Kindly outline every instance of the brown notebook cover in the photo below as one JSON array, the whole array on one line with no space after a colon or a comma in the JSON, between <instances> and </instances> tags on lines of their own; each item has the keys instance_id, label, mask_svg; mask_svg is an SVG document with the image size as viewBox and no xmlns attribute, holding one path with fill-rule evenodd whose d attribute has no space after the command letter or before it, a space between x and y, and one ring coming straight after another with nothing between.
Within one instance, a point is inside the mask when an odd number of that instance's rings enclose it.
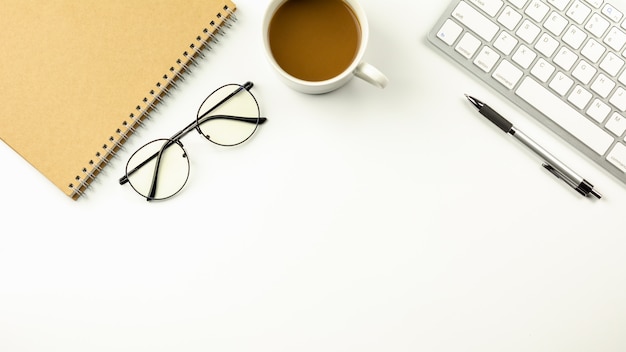
<instances>
[{"instance_id":1,"label":"brown notebook cover","mask_svg":"<svg viewBox=\"0 0 626 352\"><path fill-rule=\"evenodd\" d=\"M0 98L0 138L36 168L73 200L79 198L124 142L175 84L176 80L197 57L223 25L227 25L237 7L229 0L55 0L3 0L0 4L0 15L2 26L0 33Z\"/></svg>"}]
</instances>

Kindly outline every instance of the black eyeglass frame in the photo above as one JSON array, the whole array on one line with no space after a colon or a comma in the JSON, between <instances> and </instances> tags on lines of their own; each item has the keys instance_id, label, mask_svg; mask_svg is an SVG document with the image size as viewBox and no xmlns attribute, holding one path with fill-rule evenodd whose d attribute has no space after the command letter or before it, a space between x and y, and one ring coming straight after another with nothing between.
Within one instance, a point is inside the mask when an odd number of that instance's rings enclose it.
<instances>
[{"instance_id":1,"label":"black eyeglass frame","mask_svg":"<svg viewBox=\"0 0 626 352\"><path fill-rule=\"evenodd\" d=\"M157 199L155 198L157 182L162 155L165 150L176 144L182 149L186 158L187 154L180 140L192 131L195 130L209 141L217 145L224 146L236 146L248 140L256 131L259 125L267 121L267 117L261 117L258 102L250 90L253 86L252 82L248 81L242 85L236 84L227 84L220 87L213 91L200 105L196 119L171 137L167 139L157 139L145 144L129 157L129 164L134 155L147 145L159 141L166 141L159 151L153 154L137 165L129 172L127 163L125 175L119 179L120 186L129 183L129 177L157 157L153 173L151 187L148 196L144 196L131 185L136 192L145 197L147 201L168 199L177 194L185 185L189 176L189 159L187 158L188 169L187 176L183 184L178 191L167 197ZM205 135L200 128L203 123L216 119L224 119L233 120L256 124L255 128L245 139L233 144L225 144L219 143L211 139L210 135ZM257 111L258 117L250 117L227 115L210 115L210 113L243 90L247 91L253 99L257 106ZM239 87L201 115L200 111L205 103L213 94L221 89L231 85L235 85Z\"/></svg>"}]
</instances>

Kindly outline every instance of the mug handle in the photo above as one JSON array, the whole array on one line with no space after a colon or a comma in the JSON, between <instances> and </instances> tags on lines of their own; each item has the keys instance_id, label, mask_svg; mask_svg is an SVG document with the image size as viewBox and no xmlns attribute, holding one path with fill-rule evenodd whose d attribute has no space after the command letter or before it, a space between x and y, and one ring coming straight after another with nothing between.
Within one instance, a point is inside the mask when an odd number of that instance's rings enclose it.
<instances>
[{"instance_id":1,"label":"mug handle","mask_svg":"<svg viewBox=\"0 0 626 352\"><path fill-rule=\"evenodd\" d=\"M354 72L355 76L360 78L371 84L380 88L385 88L389 81L387 77L383 73L373 66L365 62L361 62L356 68Z\"/></svg>"}]
</instances>

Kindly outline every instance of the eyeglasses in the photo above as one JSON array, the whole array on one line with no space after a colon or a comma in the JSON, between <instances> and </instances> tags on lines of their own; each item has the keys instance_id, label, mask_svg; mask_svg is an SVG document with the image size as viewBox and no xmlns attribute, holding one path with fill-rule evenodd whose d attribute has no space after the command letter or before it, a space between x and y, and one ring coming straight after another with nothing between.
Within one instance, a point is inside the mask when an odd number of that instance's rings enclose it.
<instances>
[{"instance_id":1,"label":"eyeglasses","mask_svg":"<svg viewBox=\"0 0 626 352\"><path fill-rule=\"evenodd\" d=\"M253 86L253 82L247 82L243 85L233 84L224 85L210 94L199 107L195 120L170 138L156 139L146 144L140 148L130 157L126 166L126 174L118 181L121 185L129 183L134 190L149 201L167 199L177 194L186 185L190 172L190 164L180 139L195 129L209 141L221 146L233 146L243 143L253 135L259 125L267 121L266 117L260 117L260 111L257 101L250 91Z\"/></svg>"}]
</instances>

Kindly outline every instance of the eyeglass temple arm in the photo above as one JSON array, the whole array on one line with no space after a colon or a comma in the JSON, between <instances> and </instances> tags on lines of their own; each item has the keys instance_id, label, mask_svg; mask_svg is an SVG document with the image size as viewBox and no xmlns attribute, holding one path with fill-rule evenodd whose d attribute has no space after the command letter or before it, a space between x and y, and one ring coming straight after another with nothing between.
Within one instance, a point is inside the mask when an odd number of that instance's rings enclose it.
<instances>
[{"instance_id":1,"label":"eyeglass temple arm","mask_svg":"<svg viewBox=\"0 0 626 352\"><path fill-rule=\"evenodd\" d=\"M179 139L186 135L192 130L198 128L198 126L205 121L204 118L217 108L223 104L231 98L243 90L249 91L254 85L251 81L247 81L247 82L240 86L234 91L217 103L203 114L195 119L197 120L192 122L188 125L182 130L173 136L171 139ZM198 122L202 120L203 122Z\"/></svg>"},{"instance_id":2,"label":"eyeglass temple arm","mask_svg":"<svg viewBox=\"0 0 626 352\"><path fill-rule=\"evenodd\" d=\"M156 152L147 158L131 170L127 172L127 174L119 179L120 186L128 182L128 176L130 176L143 167L148 163L154 159L154 158L159 157L157 160L157 165L160 164L161 153L179 141L170 139L161 149L160 151Z\"/></svg>"},{"instance_id":3,"label":"eyeglass temple arm","mask_svg":"<svg viewBox=\"0 0 626 352\"><path fill-rule=\"evenodd\" d=\"M198 120L198 126L202 124L211 120L224 119L244 122L256 124L262 124L267 121L267 117L249 117L229 115L212 115L208 116L204 116Z\"/></svg>"},{"instance_id":4,"label":"eyeglass temple arm","mask_svg":"<svg viewBox=\"0 0 626 352\"><path fill-rule=\"evenodd\" d=\"M165 145L164 145L158 153L156 164L155 163L154 170L151 185L148 196L146 198L147 202L148 201L154 200L156 193L158 176L160 168L160 164L162 159L162 154L165 149L169 147L169 145L174 144L169 142Z\"/></svg>"},{"instance_id":5,"label":"eyeglass temple arm","mask_svg":"<svg viewBox=\"0 0 626 352\"><path fill-rule=\"evenodd\" d=\"M231 98L243 90L249 91L253 86L254 85L252 82L248 81L239 87L208 110L203 114L196 119L197 121L200 120L211 113L213 111Z\"/></svg>"}]
</instances>

